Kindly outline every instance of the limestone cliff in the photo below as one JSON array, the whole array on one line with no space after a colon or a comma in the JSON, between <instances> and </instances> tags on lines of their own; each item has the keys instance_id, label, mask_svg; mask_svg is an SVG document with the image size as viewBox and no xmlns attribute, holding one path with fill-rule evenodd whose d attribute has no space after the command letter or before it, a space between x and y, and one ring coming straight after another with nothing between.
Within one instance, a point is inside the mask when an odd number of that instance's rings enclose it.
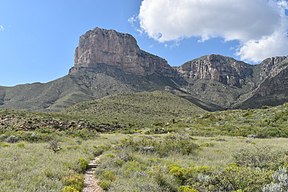
<instances>
[{"instance_id":1,"label":"limestone cliff","mask_svg":"<svg viewBox=\"0 0 288 192\"><path fill-rule=\"evenodd\" d=\"M216 81L222 83L226 85L241 87L245 83L247 78L251 78L253 74L253 66L240 61L238 61L232 58L219 55L208 55L188 62L182 65L178 68L178 72L184 77L193 80L197 80L202 79Z\"/></svg>"},{"instance_id":2,"label":"limestone cliff","mask_svg":"<svg viewBox=\"0 0 288 192\"><path fill-rule=\"evenodd\" d=\"M80 68L86 67L92 67L98 64L105 64L113 66L123 70L127 72L135 74L144 76L149 75L156 73L165 76L172 77L177 75L177 71L168 65L167 61L157 56L148 53L140 49L135 39L132 35L117 32L114 30L107 30L99 28L95 28L94 30L90 30L80 37L79 45L76 49L75 53L74 66L70 72L72 73L76 71Z\"/></svg>"},{"instance_id":3,"label":"limestone cliff","mask_svg":"<svg viewBox=\"0 0 288 192\"><path fill-rule=\"evenodd\" d=\"M108 30L96 28L87 32L80 37L79 44L75 52L74 65L70 70L69 74L56 80L46 83L39 83L20 85L13 87L0 87L0 108L8 108L38 110L59 110L85 100L97 99L113 94L160 90L167 90L192 102L199 106L209 110L217 110L229 108L256 108L265 105L277 105L288 101L288 57L274 57L266 59L258 65L251 65L241 61L228 57L212 54L187 62L181 66L172 68L166 60L154 55L148 53L140 49L134 37L128 34L120 33L113 30Z\"/></svg>"}]
</instances>

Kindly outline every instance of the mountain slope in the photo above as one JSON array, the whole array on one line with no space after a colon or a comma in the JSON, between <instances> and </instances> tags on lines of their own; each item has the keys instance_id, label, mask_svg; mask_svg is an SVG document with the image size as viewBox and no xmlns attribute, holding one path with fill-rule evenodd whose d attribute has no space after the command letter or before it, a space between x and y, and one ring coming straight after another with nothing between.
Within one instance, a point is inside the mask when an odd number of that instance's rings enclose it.
<instances>
[{"instance_id":1,"label":"mountain slope","mask_svg":"<svg viewBox=\"0 0 288 192\"><path fill-rule=\"evenodd\" d=\"M270 58L263 61L260 65L265 66L264 69L266 68L267 70L261 72L259 75L260 76L265 76L260 79L262 80L259 84L257 88L250 93L244 101L237 106L241 108L258 108L264 105L274 106L282 104L288 101L288 57L277 57L275 58ZM265 74L263 75L263 73L267 73Z\"/></svg>"},{"instance_id":2,"label":"mountain slope","mask_svg":"<svg viewBox=\"0 0 288 192\"><path fill-rule=\"evenodd\" d=\"M132 74L128 74L122 70L114 67L98 64L97 68L81 69L74 73L45 84L37 83L24 85L20 85L13 87L0 87L0 98L2 108L24 109L33 110L51 110L53 111L62 109L82 101L100 98L105 96L119 93L138 92L143 91L164 90L166 86L176 86L175 83L166 77L162 77L156 74L145 76L141 76Z\"/></svg>"},{"instance_id":3,"label":"mountain slope","mask_svg":"<svg viewBox=\"0 0 288 192\"><path fill-rule=\"evenodd\" d=\"M178 67L171 67L165 59L159 57L146 52L140 49L135 38L131 35L110 30L96 28L87 32L80 37L79 44L75 51L74 66L69 70L69 74L63 77L47 83L36 83L23 85L19 85L14 87L0 87L0 107L4 108L25 109L37 111L57 111L83 101L101 98L112 94L162 90L167 90L207 110L213 111L234 108L258 108L264 105L278 105L288 101L288 86L287 71L288 61L287 57L278 57L268 58L258 65L252 65L236 60L232 58L214 54L201 57L185 63Z\"/></svg>"},{"instance_id":4,"label":"mountain slope","mask_svg":"<svg viewBox=\"0 0 288 192\"><path fill-rule=\"evenodd\" d=\"M162 123L170 122L174 119L189 117L205 112L204 110L198 107L187 100L174 95L174 94L168 92L158 91L148 92L121 94L109 96L100 99L82 102L65 110L64 114L80 117L82 116L86 118L92 119L96 119L99 121L109 123L131 124L131 125L135 124L138 125L147 126L157 122Z\"/></svg>"},{"instance_id":5,"label":"mountain slope","mask_svg":"<svg viewBox=\"0 0 288 192\"><path fill-rule=\"evenodd\" d=\"M253 78L255 66L244 63L245 62L238 61L232 58L219 55L210 55L204 56L185 63L177 68L178 71L181 75L189 84L185 87L187 91L193 96L205 102L210 102L223 108L229 108L233 103L237 102L238 98L243 94L247 93L252 90L256 83Z\"/></svg>"},{"instance_id":6,"label":"mountain slope","mask_svg":"<svg viewBox=\"0 0 288 192\"><path fill-rule=\"evenodd\" d=\"M178 75L177 71L168 65L167 61L161 58L141 50L138 46L136 41L131 35L119 33L113 30L106 30L98 28L89 31L80 37L79 45L76 49L74 67L71 68L68 75L64 77L51 82L42 84L40 83L20 85L13 87L0 87L0 107L5 108L36 110L59 110L82 101L100 98L112 94L144 91L163 90L168 87L180 87L187 83Z\"/></svg>"},{"instance_id":7,"label":"mountain slope","mask_svg":"<svg viewBox=\"0 0 288 192\"><path fill-rule=\"evenodd\" d=\"M258 65L250 65L232 58L219 55L208 55L188 62L177 68L178 71L184 79L188 82L188 86L185 86L186 91L193 96L206 103L211 103L219 106L223 108L258 108L264 105L278 105L288 101L288 82L287 75L288 57L274 57L266 59Z\"/></svg>"}]
</instances>

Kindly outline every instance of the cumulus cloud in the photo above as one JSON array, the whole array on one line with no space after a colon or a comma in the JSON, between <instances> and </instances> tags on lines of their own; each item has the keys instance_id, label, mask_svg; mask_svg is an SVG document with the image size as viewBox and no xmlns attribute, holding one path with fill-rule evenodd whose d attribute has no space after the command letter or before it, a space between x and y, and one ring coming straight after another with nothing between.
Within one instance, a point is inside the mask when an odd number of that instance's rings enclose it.
<instances>
[{"instance_id":1,"label":"cumulus cloud","mask_svg":"<svg viewBox=\"0 0 288 192\"><path fill-rule=\"evenodd\" d=\"M3 25L0 25L0 32L4 31L4 29Z\"/></svg>"},{"instance_id":2,"label":"cumulus cloud","mask_svg":"<svg viewBox=\"0 0 288 192\"><path fill-rule=\"evenodd\" d=\"M174 41L178 41L184 38L194 37L198 37L202 42L217 37L221 37L227 41L234 40L238 40L240 46L237 53L242 59L255 62L271 56L288 54L288 46L284 45L288 43L287 32L287 17L284 13L288 6L286 0L195 0L143 0L140 9L138 17L141 29L151 37L160 42Z\"/></svg>"},{"instance_id":3,"label":"cumulus cloud","mask_svg":"<svg viewBox=\"0 0 288 192\"><path fill-rule=\"evenodd\" d=\"M274 33L268 36L264 36L259 40L250 40L241 45L240 49L237 53L238 56L243 60L251 61L256 63L268 57L287 55L288 55L288 51L287 42L288 44L287 32L284 28L280 27L280 29L275 31Z\"/></svg>"}]
</instances>

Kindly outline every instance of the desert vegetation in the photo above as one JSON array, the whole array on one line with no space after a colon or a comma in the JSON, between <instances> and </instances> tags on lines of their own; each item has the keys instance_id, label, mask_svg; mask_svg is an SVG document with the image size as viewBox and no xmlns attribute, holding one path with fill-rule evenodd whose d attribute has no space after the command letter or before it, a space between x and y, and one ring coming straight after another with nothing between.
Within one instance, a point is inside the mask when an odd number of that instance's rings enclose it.
<instances>
[{"instance_id":1,"label":"desert vegetation","mask_svg":"<svg viewBox=\"0 0 288 192\"><path fill-rule=\"evenodd\" d=\"M183 112L183 108L175 108L172 97L168 95L161 96L165 102L152 110L157 98L162 94L156 93L147 96L139 93L137 100L141 98L141 102L128 105L131 95L121 95L119 100L114 96L108 96L109 102L105 103L105 99L97 102L89 102L91 109L84 103L59 113L47 113L6 110L0 110L0 182L0 191L36 191L51 191L74 192L81 191L84 187L84 174L88 167L88 162L96 156L100 156L95 174L102 189L106 191L177 191L181 192L228 191L245 191L252 192L257 191L270 192L287 190L288 176L288 157L287 120L288 108L287 103L281 106L250 110L234 110L218 112L206 112L193 106L190 111ZM129 117L133 112L135 116ZM127 104L126 108L120 107Z\"/></svg>"},{"instance_id":2,"label":"desert vegetation","mask_svg":"<svg viewBox=\"0 0 288 192\"><path fill-rule=\"evenodd\" d=\"M285 171L287 166L287 162L285 158L287 142L287 139L257 139L252 142L246 142L247 138L237 137L197 137L191 138L187 135L167 134L163 135L129 137L119 141L109 150L104 153L97 171L97 174L101 180L100 185L108 191L210 191L265 191L274 184L273 179L280 169ZM166 144L167 148L163 147L158 148L158 143ZM183 146L180 141L188 142ZM173 138L173 141L169 140Z\"/></svg>"}]
</instances>

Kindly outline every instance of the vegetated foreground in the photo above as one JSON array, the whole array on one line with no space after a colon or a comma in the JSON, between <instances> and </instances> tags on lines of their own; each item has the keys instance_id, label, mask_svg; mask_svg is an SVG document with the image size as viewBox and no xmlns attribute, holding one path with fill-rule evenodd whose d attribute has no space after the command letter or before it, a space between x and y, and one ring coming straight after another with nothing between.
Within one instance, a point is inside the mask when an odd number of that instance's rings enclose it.
<instances>
[{"instance_id":1,"label":"vegetated foreground","mask_svg":"<svg viewBox=\"0 0 288 192\"><path fill-rule=\"evenodd\" d=\"M279 191L287 191L288 173L288 160L287 155L288 139L279 137L287 137L287 120L288 108L286 104L277 107L254 110L240 110L216 112L211 113L195 109L181 113L181 108L174 107L170 95L161 96L164 101L168 96L166 104L157 105L151 113L159 93L145 94L134 97L130 95L120 95L118 100L115 95L99 101L91 102L87 105L83 103L62 113L35 113L5 110L0 111L0 191L30 192L37 191L53 191L74 192L84 190L84 174L88 167L88 162L97 156L101 155L95 176L99 181L98 185L105 191L173 191L193 192L200 191L262 191L266 192ZM124 122L133 113L143 114L143 118L132 118ZM129 103L134 98L133 103L127 108L118 107ZM164 114L153 119L157 113ZM101 113L101 118L97 117Z\"/></svg>"},{"instance_id":2,"label":"vegetated foreground","mask_svg":"<svg viewBox=\"0 0 288 192\"><path fill-rule=\"evenodd\" d=\"M286 168L287 164L286 152L288 145L288 139L249 139L241 137L193 137L183 134L146 135L140 134L135 135L119 134L101 134L95 138L87 140L65 137L61 138L56 146L61 147L58 152L53 152L53 143L39 142L35 143L23 142L12 143L2 142L0 149L1 169L0 181L1 191L75 191L81 191L84 187L84 180L83 176L89 160L102 153L95 177L100 180L99 185L106 191L205 191L270 191L277 186L286 191L285 180L279 178L287 178Z\"/></svg>"}]
</instances>

